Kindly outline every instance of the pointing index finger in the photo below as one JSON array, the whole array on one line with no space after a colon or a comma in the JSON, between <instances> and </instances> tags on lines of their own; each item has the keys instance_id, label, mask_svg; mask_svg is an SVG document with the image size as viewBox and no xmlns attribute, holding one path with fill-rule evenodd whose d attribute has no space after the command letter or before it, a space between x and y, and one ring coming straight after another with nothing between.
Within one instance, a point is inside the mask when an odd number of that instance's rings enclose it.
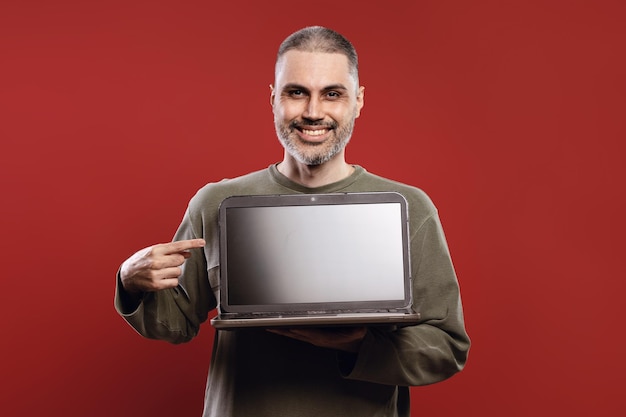
<instances>
[{"instance_id":1,"label":"pointing index finger","mask_svg":"<svg viewBox=\"0 0 626 417\"><path fill-rule=\"evenodd\" d=\"M176 241L159 245L158 246L158 251L162 254L166 255L178 253L191 249L196 248L200 248L206 245L205 239L190 239L186 240Z\"/></svg>"}]
</instances>

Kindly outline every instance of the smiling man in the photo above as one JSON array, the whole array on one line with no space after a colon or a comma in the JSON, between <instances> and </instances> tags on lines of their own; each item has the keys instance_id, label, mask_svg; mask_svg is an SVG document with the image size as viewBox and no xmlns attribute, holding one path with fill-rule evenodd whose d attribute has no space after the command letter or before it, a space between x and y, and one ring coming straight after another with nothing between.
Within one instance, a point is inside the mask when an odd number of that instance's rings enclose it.
<instances>
[{"instance_id":1,"label":"smiling man","mask_svg":"<svg viewBox=\"0 0 626 417\"><path fill-rule=\"evenodd\" d=\"M314 50L315 43L304 50L293 49L282 52L276 64L275 88L272 88L271 101L274 112L276 131L279 139L287 151L283 163L279 165L279 171L288 177L297 177L300 181L310 185L307 180L317 177L322 173L332 174L337 178L325 178L333 182L352 172L352 167L345 163L344 150L352 135L355 121L363 105L364 87L359 86L357 72L351 69L351 64L346 55L336 51L323 53Z\"/></svg>"},{"instance_id":2,"label":"smiling man","mask_svg":"<svg viewBox=\"0 0 626 417\"><path fill-rule=\"evenodd\" d=\"M339 329L303 328L266 330L256 328L216 332L205 398L204 417L263 416L409 416L409 386L431 384L446 379L463 369L471 345L465 329L458 283L436 208L423 190L368 173L362 166L346 163L345 150L364 102L364 88L359 84L357 55L351 43L337 32L323 27L307 27L289 36L279 47L270 99L278 138L285 150L283 160L261 171L205 185L191 200L173 242L150 246L139 251L123 262L117 276L115 303L117 311L143 336L177 343L191 341L216 306L219 293L218 207L225 198L235 195L392 191L401 193L409 203L410 252L413 275L413 299L421 314L420 324L402 327L348 327Z\"/></svg>"}]
</instances>

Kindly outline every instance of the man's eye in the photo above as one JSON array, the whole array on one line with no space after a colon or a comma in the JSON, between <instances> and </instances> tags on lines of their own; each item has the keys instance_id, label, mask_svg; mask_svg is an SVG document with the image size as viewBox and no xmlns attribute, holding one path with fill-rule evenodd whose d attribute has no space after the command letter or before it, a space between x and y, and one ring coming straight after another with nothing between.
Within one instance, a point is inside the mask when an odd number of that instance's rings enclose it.
<instances>
[{"instance_id":1,"label":"man's eye","mask_svg":"<svg viewBox=\"0 0 626 417\"><path fill-rule=\"evenodd\" d=\"M340 94L338 92L334 91L331 91L327 93L327 97L331 99L335 99L340 97Z\"/></svg>"},{"instance_id":2,"label":"man's eye","mask_svg":"<svg viewBox=\"0 0 626 417\"><path fill-rule=\"evenodd\" d=\"M295 96L302 96L304 94L302 90L291 90L289 93L290 95Z\"/></svg>"}]
</instances>

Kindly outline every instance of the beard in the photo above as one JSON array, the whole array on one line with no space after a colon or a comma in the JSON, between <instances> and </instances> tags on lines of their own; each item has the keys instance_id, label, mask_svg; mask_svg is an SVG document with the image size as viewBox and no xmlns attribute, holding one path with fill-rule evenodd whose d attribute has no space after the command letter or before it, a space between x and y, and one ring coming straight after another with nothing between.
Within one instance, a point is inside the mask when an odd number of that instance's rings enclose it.
<instances>
[{"instance_id":1,"label":"beard","mask_svg":"<svg viewBox=\"0 0 626 417\"><path fill-rule=\"evenodd\" d=\"M330 122L318 121L311 121L301 122L294 120L288 123L283 122L275 118L275 128L279 140L287 152L299 162L308 166L313 166L320 165L327 162L344 149L349 142L352 135L355 123L356 115L353 115L341 125L335 121ZM304 126L322 126L328 129L330 137L325 141L320 143L303 142L296 132Z\"/></svg>"}]
</instances>

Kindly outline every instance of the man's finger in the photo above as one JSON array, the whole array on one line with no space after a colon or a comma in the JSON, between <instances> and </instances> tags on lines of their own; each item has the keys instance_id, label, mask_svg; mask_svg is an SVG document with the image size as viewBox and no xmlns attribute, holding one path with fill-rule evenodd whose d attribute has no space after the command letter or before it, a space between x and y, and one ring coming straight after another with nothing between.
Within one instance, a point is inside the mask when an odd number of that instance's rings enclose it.
<instances>
[{"instance_id":1,"label":"man's finger","mask_svg":"<svg viewBox=\"0 0 626 417\"><path fill-rule=\"evenodd\" d=\"M160 280L152 283L152 287L151 290L154 291L177 287L179 282L177 278L168 278L166 279Z\"/></svg>"},{"instance_id":2,"label":"man's finger","mask_svg":"<svg viewBox=\"0 0 626 417\"><path fill-rule=\"evenodd\" d=\"M172 279L177 279L181 276L182 271L180 267L169 267L163 269L157 270L152 272L152 277L154 281L160 281Z\"/></svg>"},{"instance_id":3,"label":"man's finger","mask_svg":"<svg viewBox=\"0 0 626 417\"><path fill-rule=\"evenodd\" d=\"M163 244L155 245L153 248L153 253L159 255L166 255L173 254L185 251L190 249L203 247L207 244L204 239L191 239L189 240L184 240L167 243Z\"/></svg>"}]
</instances>

